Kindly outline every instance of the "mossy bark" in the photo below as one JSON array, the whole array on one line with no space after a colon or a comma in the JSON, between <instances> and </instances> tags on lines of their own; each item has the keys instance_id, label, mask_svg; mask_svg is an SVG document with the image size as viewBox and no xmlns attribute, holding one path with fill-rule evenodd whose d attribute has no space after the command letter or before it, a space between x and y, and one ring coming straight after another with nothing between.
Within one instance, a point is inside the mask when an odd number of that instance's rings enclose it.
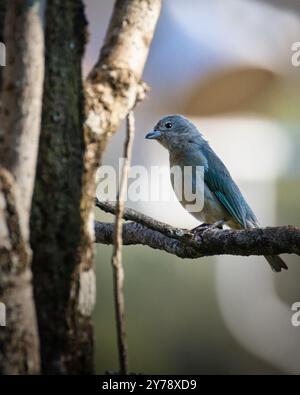
<instances>
[{"instance_id":1,"label":"mossy bark","mask_svg":"<svg viewBox=\"0 0 300 395\"><path fill-rule=\"evenodd\" d=\"M48 1L46 12L46 29L45 33L46 53L42 123L37 172L31 219L31 241L33 252L34 295L36 303L41 346L42 372L48 374L91 374L94 369L93 336L91 320L91 313L95 295L93 258L82 253L85 248L83 235L87 230L83 208L82 181L84 169L85 145L83 130L84 114L84 100L82 86L81 62L86 38L86 23L82 0Z\"/></svg>"}]
</instances>

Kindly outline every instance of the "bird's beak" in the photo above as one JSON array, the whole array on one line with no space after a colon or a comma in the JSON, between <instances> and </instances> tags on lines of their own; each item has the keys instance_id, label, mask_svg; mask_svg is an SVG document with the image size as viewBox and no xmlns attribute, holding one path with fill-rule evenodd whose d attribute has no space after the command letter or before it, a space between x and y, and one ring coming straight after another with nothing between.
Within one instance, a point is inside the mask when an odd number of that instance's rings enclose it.
<instances>
[{"instance_id":1,"label":"bird's beak","mask_svg":"<svg viewBox=\"0 0 300 395\"><path fill-rule=\"evenodd\" d=\"M150 131L145 137L147 139L159 139L157 138L161 137L161 132L158 130L152 130L154 131Z\"/></svg>"}]
</instances>

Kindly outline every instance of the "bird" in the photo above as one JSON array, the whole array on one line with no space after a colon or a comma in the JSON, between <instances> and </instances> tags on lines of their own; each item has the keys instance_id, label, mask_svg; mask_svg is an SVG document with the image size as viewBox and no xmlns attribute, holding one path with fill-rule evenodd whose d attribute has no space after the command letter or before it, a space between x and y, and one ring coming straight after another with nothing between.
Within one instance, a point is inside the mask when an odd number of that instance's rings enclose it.
<instances>
[{"instance_id":1,"label":"bird","mask_svg":"<svg viewBox=\"0 0 300 395\"><path fill-rule=\"evenodd\" d=\"M258 228L259 224L257 218L242 194L239 188L231 176L225 165L213 150L198 128L188 119L180 114L163 116L155 126L153 130L146 134L145 139L157 140L169 153L170 168L177 165L182 170L186 165L195 168L200 165L205 169L200 175L196 172L192 172L191 182L196 185L202 185L204 189L204 202L202 210L190 213L203 224L196 228L206 227L223 227L224 224L233 229L245 229ZM271 255L266 255L265 257L274 272L279 272L283 269L289 269L285 263L279 256ZM179 201L185 209L187 207L187 203L184 198ZM176 195L179 196L174 185L174 178L171 177L172 185ZM198 181L196 177L203 177Z\"/></svg>"}]
</instances>

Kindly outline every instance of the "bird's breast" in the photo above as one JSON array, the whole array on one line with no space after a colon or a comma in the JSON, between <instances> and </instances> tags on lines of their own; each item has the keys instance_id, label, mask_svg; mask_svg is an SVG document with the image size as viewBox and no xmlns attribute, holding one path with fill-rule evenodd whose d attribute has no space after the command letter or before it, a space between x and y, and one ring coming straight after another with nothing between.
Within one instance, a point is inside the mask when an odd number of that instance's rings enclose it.
<instances>
[{"instance_id":1,"label":"bird's breast","mask_svg":"<svg viewBox=\"0 0 300 395\"><path fill-rule=\"evenodd\" d=\"M170 171L172 187L178 200L184 208L188 210L191 215L201 222L212 224L222 219L228 220L229 216L227 211L221 204L215 195L210 189L205 182L204 175L204 161L200 161L196 164L188 163L187 160L184 164L173 159L170 163L171 171Z\"/></svg>"}]
</instances>

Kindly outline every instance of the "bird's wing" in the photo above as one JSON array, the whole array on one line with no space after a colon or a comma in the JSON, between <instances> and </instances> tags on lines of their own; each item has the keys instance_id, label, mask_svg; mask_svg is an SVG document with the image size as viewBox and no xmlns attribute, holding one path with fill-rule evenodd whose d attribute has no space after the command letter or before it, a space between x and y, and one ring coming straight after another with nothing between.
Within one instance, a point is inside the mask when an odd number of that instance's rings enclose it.
<instances>
[{"instance_id":1,"label":"bird's wing","mask_svg":"<svg viewBox=\"0 0 300 395\"><path fill-rule=\"evenodd\" d=\"M207 158L207 163L204 170L204 178L205 182L209 188L215 195L220 202L234 219L237 222L243 227L249 227L249 222L254 225L257 224L257 220L253 212L245 200L237 185L235 183L231 177L229 172L223 163L208 146L206 158Z\"/></svg>"}]
</instances>

